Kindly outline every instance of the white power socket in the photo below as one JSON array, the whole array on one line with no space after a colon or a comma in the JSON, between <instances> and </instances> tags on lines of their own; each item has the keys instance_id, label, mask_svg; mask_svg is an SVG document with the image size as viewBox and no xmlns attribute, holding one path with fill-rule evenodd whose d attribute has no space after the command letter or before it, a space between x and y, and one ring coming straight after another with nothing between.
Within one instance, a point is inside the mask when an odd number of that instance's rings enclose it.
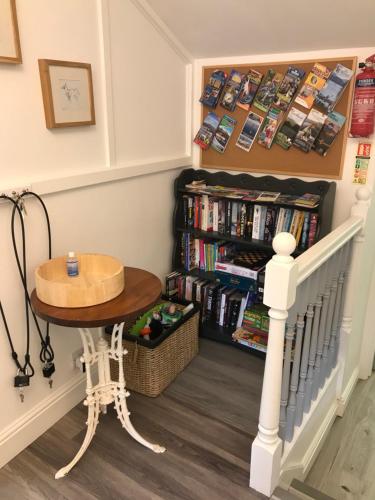
<instances>
[{"instance_id":1,"label":"white power socket","mask_svg":"<svg viewBox=\"0 0 375 500\"><path fill-rule=\"evenodd\" d=\"M72 353L72 358L73 366L74 368L78 368L82 373L83 371L83 364L81 360L81 359L83 355L83 349L81 348L79 349L78 349Z\"/></svg>"}]
</instances>

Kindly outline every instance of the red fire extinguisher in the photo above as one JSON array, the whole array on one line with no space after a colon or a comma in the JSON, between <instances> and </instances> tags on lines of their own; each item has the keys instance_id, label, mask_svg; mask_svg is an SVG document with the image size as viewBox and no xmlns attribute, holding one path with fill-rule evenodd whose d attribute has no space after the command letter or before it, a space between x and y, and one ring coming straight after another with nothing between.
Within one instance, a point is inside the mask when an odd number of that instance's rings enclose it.
<instances>
[{"instance_id":1,"label":"red fire extinguisher","mask_svg":"<svg viewBox=\"0 0 375 500\"><path fill-rule=\"evenodd\" d=\"M365 63L360 63L359 66L362 70L356 77L354 97L350 135L353 137L368 137L374 132L375 116L375 54L366 59Z\"/></svg>"}]
</instances>

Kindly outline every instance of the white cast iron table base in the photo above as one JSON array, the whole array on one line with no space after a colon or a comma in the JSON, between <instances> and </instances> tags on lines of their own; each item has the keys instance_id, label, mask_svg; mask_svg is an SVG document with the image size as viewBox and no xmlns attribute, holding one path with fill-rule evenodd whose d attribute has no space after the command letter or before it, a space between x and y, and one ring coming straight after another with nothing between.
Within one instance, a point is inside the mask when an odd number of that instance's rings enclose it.
<instances>
[{"instance_id":1,"label":"white cast iron table base","mask_svg":"<svg viewBox=\"0 0 375 500\"><path fill-rule=\"evenodd\" d=\"M87 431L81 447L76 455L69 464L57 471L55 478L63 478L76 465L87 449L95 433L99 420L100 413L106 413L107 405L113 403L122 426L137 442L157 453L163 453L166 449L159 445L150 443L137 432L130 421L130 413L127 408L126 399L130 394L126 389L123 368L123 357L127 352L122 345L122 335L124 324L120 323L113 328L110 348L105 338L103 329L99 328L99 339L95 346L90 328L80 328L79 330L83 346L83 356L81 360L85 363L86 371L86 397L84 404L88 409ZM119 365L119 381L112 381L110 374L110 359L117 361ZM91 368L96 362L98 366L98 383L93 386Z\"/></svg>"}]
</instances>

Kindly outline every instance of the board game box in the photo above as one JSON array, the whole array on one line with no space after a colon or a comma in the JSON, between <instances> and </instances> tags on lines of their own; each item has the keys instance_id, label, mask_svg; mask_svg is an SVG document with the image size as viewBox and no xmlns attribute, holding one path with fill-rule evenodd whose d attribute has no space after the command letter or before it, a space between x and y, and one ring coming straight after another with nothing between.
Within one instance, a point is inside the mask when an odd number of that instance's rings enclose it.
<instances>
[{"instance_id":1,"label":"board game box","mask_svg":"<svg viewBox=\"0 0 375 500\"><path fill-rule=\"evenodd\" d=\"M232 260L233 264L250 269L257 272L257 273L264 268L265 264L270 260L271 256L270 252L262 250L251 250L247 251L239 251L233 256Z\"/></svg>"}]
</instances>

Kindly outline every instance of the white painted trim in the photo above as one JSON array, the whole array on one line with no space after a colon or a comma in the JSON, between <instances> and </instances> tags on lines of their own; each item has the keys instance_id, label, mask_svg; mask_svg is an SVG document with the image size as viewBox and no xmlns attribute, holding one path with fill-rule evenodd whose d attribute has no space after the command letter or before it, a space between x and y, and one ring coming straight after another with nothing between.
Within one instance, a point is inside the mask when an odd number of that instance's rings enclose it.
<instances>
[{"instance_id":1,"label":"white painted trim","mask_svg":"<svg viewBox=\"0 0 375 500\"><path fill-rule=\"evenodd\" d=\"M106 167L116 164L116 142L114 122L113 103L112 80L111 55L110 42L110 24L108 4L108 0L97 0L98 23L99 43L100 60L102 80L102 95L104 122L105 149L106 159Z\"/></svg>"},{"instance_id":2,"label":"white painted trim","mask_svg":"<svg viewBox=\"0 0 375 500\"><path fill-rule=\"evenodd\" d=\"M355 48L344 48L293 52L258 54L251 54L240 56L236 55L232 56L223 57L203 58L197 59L200 66L228 66L244 64L252 64L285 61L287 54L287 59L291 64L293 61L308 60L313 60L329 58L352 57L359 53L366 52L366 48L370 54L373 48L373 47L359 47Z\"/></svg>"},{"instance_id":3,"label":"white painted trim","mask_svg":"<svg viewBox=\"0 0 375 500\"><path fill-rule=\"evenodd\" d=\"M32 408L29 411L6 427L0 434L0 468L2 467L40 436L75 406L85 398L85 376L80 373L73 377L50 395Z\"/></svg>"},{"instance_id":4,"label":"white painted trim","mask_svg":"<svg viewBox=\"0 0 375 500\"><path fill-rule=\"evenodd\" d=\"M343 416L349 401L357 383L359 374L359 369L360 368L356 367L351 376L342 394L338 399L337 411L337 415L341 417Z\"/></svg>"},{"instance_id":5,"label":"white painted trim","mask_svg":"<svg viewBox=\"0 0 375 500\"><path fill-rule=\"evenodd\" d=\"M143 175L146 175L191 166L191 156L185 156L177 158L161 160L148 163L144 163L140 162L122 166L102 169L98 170L60 178L37 181L31 183L27 182L28 185L31 185L33 190L40 195L81 188L93 185L121 180Z\"/></svg>"},{"instance_id":6,"label":"white painted trim","mask_svg":"<svg viewBox=\"0 0 375 500\"><path fill-rule=\"evenodd\" d=\"M194 59L192 55L189 52L181 43L174 34L148 3L147 0L131 0L132 2L144 16L154 27L158 32L166 41L175 52L181 59L185 63L191 63Z\"/></svg>"},{"instance_id":7,"label":"white painted trim","mask_svg":"<svg viewBox=\"0 0 375 500\"><path fill-rule=\"evenodd\" d=\"M201 125L202 119L202 106L199 101L202 91L203 81L203 73L202 66L197 59L195 60L193 66L193 75L192 98L192 117L191 142L195 136ZM192 144L192 159L194 168L200 168L201 158L201 150L199 146L195 144Z\"/></svg>"},{"instance_id":8,"label":"white painted trim","mask_svg":"<svg viewBox=\"0 0 375 500\"><path fill-rule=\"evenodd\" d=\"M192 64L187 64L185 71L186 84L185 108L185 113L186 117L185 126L186 155L191 156L192 152L192 124L193 102L192 98L193 88L193 69Z\"/></svg>"},{"instance_id":9,"label":"white painted trim","mask_svg":"<svg viewBox=\"0 0 375 500\"><path fill-rule=\"evenodd\" d=\"M302 254L296 258L296 262L298 265L298 285L307 279L314 271L320 267L335 253L354 236L361 231L363 224L363 218L359 216L353 216L349 218L342 224Z\"/></svg>"},{"instance_id":10,"label":"white painted trim","mask_svg":"<svg viewBox=\"0 0 375 500\"><path fill-rule=\"evenodd\" d=\"M336 386L339 373L339 366L336 366L323 388L319 392L317 399L312 402L310 412L304 416L301 426L296 428L293 441L284 445L284 451L281 462L281 469L280 484L289 484L292 479L296 477L300 479L304 479L314 462L324 442L337 415L338 400L334 398L326 413L324 418L321 423L317 432L308 440L309 444L301 460L297 463L288 463L288 459L292 452L298 441L307 437L307 428L314 413L319 410L325 395L330 391L332 392L334 386Z\"/></svg>"},{"instance_id":11,"label":"white painted trim","mask_svg":"<svg viewBox=\"0 0 375 500\"><path fill-rule=\"evenodd\" d=\"M373 367L375 351L375 333L374 329L375 321L375 308L373 307L375 294L375 269L373 269L370 287L368 297L364 323L363 328L362 344L361 349L359 372L359 379L365 380L369 378L373 371Z\"/></svg>"},{"instance_id":12,"label":"white painted trim","mask_svg":"<svg viewBox=\"0 0 375 500\"><path fill-rule=\"evenodd\" d=\"M301 462L297 464L288 465L281 471L280 486L285 487L289 487L291 481L295 478L300 480L304 480L308 474L318 455L325 441L336 418L337 403L333 402L320 426L319 430L311 441Z\"/></svg>"}]
</instances>

